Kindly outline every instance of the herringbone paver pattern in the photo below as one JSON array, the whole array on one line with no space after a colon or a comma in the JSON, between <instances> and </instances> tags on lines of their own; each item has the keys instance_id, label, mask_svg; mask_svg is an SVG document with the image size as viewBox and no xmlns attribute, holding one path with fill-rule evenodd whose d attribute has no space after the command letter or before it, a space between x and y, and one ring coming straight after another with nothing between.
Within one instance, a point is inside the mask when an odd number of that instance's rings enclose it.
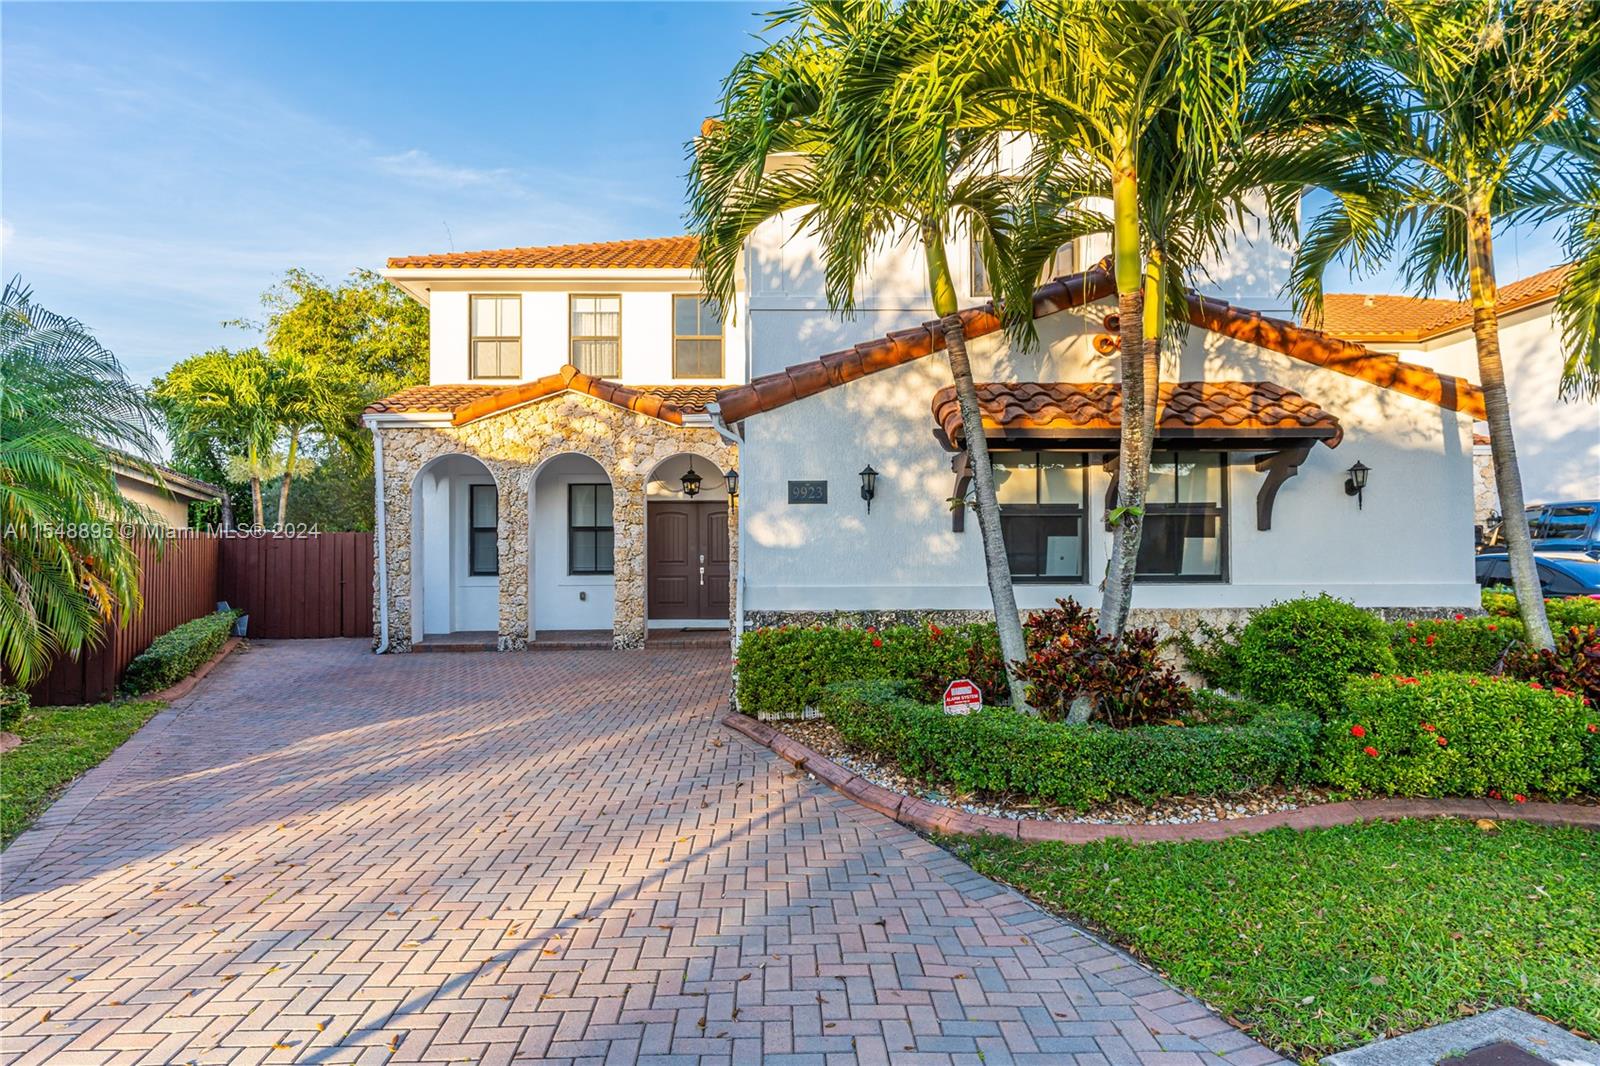
<instances>
[{"instance_id":1,"label":"herringbone paver pattern","mask_svg":"<svg viewBox=\"0 0 1600 1066\"><path fill-rule=\"evenodd\" d=\"M1037 910L897 824L857 806L716 724L726 695L726 653L704 649L374 657L357 641L261 644L237 656L80 783L5 855L3 1057L14 1063L870 1062L1188 1066L1282 1061L1130 960Z\"/></svg>"}]
</instances>

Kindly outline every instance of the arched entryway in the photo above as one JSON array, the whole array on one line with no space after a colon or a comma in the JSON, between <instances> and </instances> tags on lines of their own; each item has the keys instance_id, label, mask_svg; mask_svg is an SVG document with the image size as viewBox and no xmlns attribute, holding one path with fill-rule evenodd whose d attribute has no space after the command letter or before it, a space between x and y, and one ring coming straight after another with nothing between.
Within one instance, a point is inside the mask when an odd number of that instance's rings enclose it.
<instances>
[{"instance_id":1,"label":"arched entryway","mask_svg":"<svg viewBox=\"0 0 1600 1066\"><path fill-rule=\"evenodd\" d=\"M412 484L411 587L411 643L495 642L499 627L500 599L499 559L500 491L488 467L472 456L457 453L435 457L419 470Z\"/></svg>"},{"instance_id":2,"label":"arched entryway","mask_svg":"<svg viewBox=\"0 0 1600 1066\"><path fill-rule=\"evenodd\" d=\"M571 453L551 457L539 465L531 480L530 521L530 638L540 644L569 638L611 644L615 613L616 503L612 481L600 463L586 455Z\"/></svg>"},{"instance_id":3,"label":"arched entryway","mask_svg":"<svg viewBox=\"0 0 1600 1066\"><path fill-rule=\"evenodd\" d=\"M726 479L714 461L700 454L680 453L662 460L646 478L646 602L648 630L655 633L683 630L725 630L729 623L732 555L730 551L730 501Z\"/></svg>"}]
</instances>

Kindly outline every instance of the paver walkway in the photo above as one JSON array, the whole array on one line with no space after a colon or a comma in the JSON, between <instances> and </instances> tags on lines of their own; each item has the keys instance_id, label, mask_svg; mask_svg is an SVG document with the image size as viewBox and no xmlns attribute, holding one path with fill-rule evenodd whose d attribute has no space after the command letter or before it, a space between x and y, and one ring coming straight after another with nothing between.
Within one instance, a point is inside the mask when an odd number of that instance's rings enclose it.
<instances>
[{"instance_id":1,"label":"paver walkway","mask_svg":"<svg viewBox=\"0 0 1600 1066\"><path fill-rule=\"evenodd\" d=\"M373 657L355 640L260 644L235 656L82 781L5 855L3 1057L21 1063L767 1062L1045 1063L1164 1066L1282 1061L1124 956L1041 912L899 825L861 808L716 723L726 696L726 653L700 649Z\"/></svg>"}]
</instances>

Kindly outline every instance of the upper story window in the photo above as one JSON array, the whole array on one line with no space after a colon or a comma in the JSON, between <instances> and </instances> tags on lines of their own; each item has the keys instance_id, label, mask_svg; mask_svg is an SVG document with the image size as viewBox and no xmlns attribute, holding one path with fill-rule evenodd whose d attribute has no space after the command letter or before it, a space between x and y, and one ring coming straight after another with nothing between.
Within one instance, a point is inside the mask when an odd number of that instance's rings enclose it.
<instances>
[{"instance_id":1,"label":"upper story window","mask_svg":"<svg viewBox=\"0 0 1600 1066\"><path fill-rule=\"evenodd\" d=\"M1153 453L1136 577L1145 580L1222 580L1224 575L1227 510L1226 478L1227 460L1224 453L1186 451Z\"/></svg>"},{"instance_id":2,"label":"upper story window","mask_svg":"<svg viewBox=\"0 0 1600 1066\"><path fill-rule=\"evenodd\" d=\"M571 320L570 363L581 372L594 377L620 377L621 296L616 294L598 295L574 295L570 296Z\"/></svg>"},{"instance_id":3,"label":"upper story window","mask_svg":"<svg viewBox=\"0 0 1600 1066\"><path fill-rule=\"evenodd\" d=\"M992 288L983 259L983 243L981 237L973 237L969 242L970 262L971 296L992 297ZM1076 243L1070 241L1059 248L1042 273L1041 282L1074 273L1077 269Z\"/></svg>"},{"instance_id":4,"label":"upper story window","mask_svg":"<svg viewBox=\"0 0 1600 1066\"><path fill-rule=\"evenodd\" d=\"M678 378L722 378L724 371L721 308L716 302L697 296L673 296L673 377Z\"/></svg>"},{"instance_id":5,"label":"upper story window","mask_svg":"<svg viewBox=\"0 0 1600 1066\"><path fill-rule=\"evenodd\" d=\"M1085 520L1086 458L1083 454L1045 451L994 452L993 463L1003 536L1013 576L1017 581L1080 582L1084 579L1086 560Z\"/></svg>"},{"instance_id":6,"label":"upper story window","mask_svg":"<svg viewBox=\"0 0 1600 1066\"><path fill-rule=\"evenodd\" d=\"M475 378L519 378L521 374L521 324L520 320L521 298L517 295L471 295L470 301L471 357L471 376Z\"/></svg>"}]
</instances>

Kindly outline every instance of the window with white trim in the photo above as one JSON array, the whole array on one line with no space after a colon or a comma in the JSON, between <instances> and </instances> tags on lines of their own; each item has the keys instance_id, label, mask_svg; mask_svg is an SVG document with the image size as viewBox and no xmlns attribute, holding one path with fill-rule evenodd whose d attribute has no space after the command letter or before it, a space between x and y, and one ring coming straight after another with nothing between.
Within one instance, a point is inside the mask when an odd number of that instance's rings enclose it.
<instances>
[{"instance_id":1,"label":"window with white trim","mask_svg":"<svg viewBox=\"0 0 1600 1066\"><path fill-rule=\"evenodd\" d=\"M616 294L574 295L570 295L570 363L581 372L594 377L612 378L620 376L620 338L621 296Z\"/></svg>"},{"instance_id":2,"label":"window with white trim","mask_svg":"<svg viewBox=\"0 0 1600 1066\"><path fill-rule=\"evenodd\" d=\"M678 378L721 378L724 372L723 355L723 332L720 306L714 301L695 295L674 295L673 300L673 377Z\"/></svg>"},{"instance_id":3,"label":"window with white trim","mask_svg":"<svg viewBox=\"0 0 1600 1066\"><path fill-rule=\"evenodd\" d=\"M517 378L521 377L521 299L519 295L471 295L469 311L471 339L471 377L484 379Z\"/></svg>"}]
</instances>

